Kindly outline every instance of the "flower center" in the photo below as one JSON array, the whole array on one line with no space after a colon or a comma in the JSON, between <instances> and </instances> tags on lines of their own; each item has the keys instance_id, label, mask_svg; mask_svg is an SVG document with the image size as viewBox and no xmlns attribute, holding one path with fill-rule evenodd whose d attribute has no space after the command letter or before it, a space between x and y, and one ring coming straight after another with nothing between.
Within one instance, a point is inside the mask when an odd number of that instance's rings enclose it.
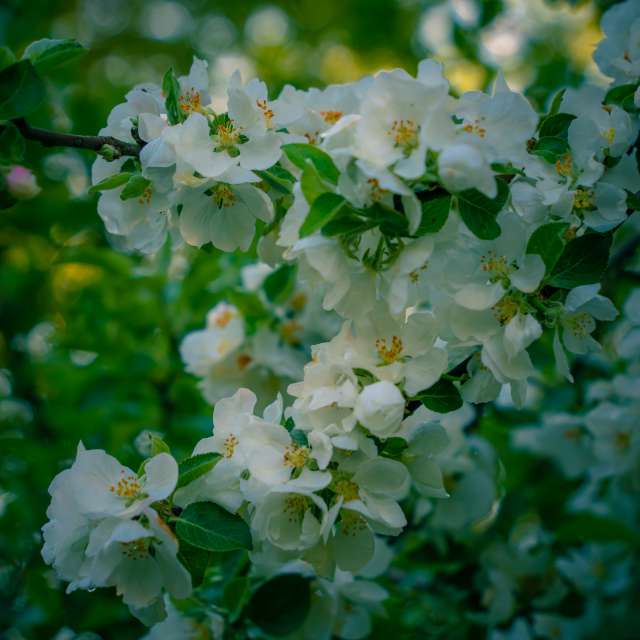
<instances>
[{"instance_id":1,"label":"flower center","mask_svg":"<svg viewBox=\"0 0 640 640\"><path fill-rule=\"evenodd\" d=\"M490 275L493 282L507 278L515 270L504 255L497 255L495 251L491 250L481 257L480 262L482 270Z\"/></svg>"},{"instance_id":2,"label":"flower center","mask_svg":"<svg viewBox=\"0 0 640 640\"><path fill-rule=\"evenodd\" d=\"M148 554L150 543L150 539L146 537L135 540L121 543L122 553L128 558L132 560L140 560L146 558Z\"/></svg>"},{"instance_id":3,"label":"flower center","mask_svg":"<svg viewBox=\"0 0 640 640\"><path fill-rule=\"evenodd\" d=\"M284 512L287 516L289 521L293 523L301 522L308 507L309 503L309 497L298 494L290 494L285 498L284 507Z\"/></svg>"},{"instance_id":4,"label":"flower center","mask_svg":"<svg viewBox=\"0 0 640 640\"><path fill-rule=\"evenodd\" d=\"M501 325L505 325L516 316L519 310L519 305L517 301L509 296L505 296L492 307L493 312L495 317Z\"/></svg>"},{"instance_id":5,"label":"flower center","mask_svg":"<svg viewBox=\"0 0 640 640\"><path fill-rule=\"evenodd\" d=\"M396 361L403 351L403 342L399 337L394 335L391 339L389 347L386 338L379 338L375 340L375 346L381 360L386 364L390 364Z\"/></svg>"},{"instance_id":6,"label":"flower center","mask_svg":"<svg viewBox=\"0 0 640 640\"><path fill-rule=\"evenodd\" d=\"M419 143L418 138L419 128L412 119L393 120L392 126L388 134L392 136L395 143L395 147L402 149L405 155L409 155L412 151L418 147Z\"/></svg>"},{"instance_id":7,"label":"flower center","mask_svg":"<svg viewBox=\"0 0 640 640\"><path fill-rule=\"evenodd\" d=\"M287 447L284 454L284 465L288 467L297 468L301 468L305 466L309 456L309 451L307 447L298 446L294 444Z\"/></svg>"},{"instance_id":8,"label":"flower center","mask_svg":"<svg viewBox=\"0 0 640 640\"><path fill-rule=\"evenodd\" d=\"M236 448L239 443L239 439L233 434L231 434L224 440L223 447L223 454L225 458L231 458L234 454Z\"/></svg>"},{"instance_id":9,"label":"flower center","mask_svg":"<svg viewBox=\"0 0 640 640\"><path fill-rule=\"evenodd\" d=\"M230 309L226 308L217 312L214 317L214 324L218 327L222 328L226 327L229 323L235 316L235 312Z\"/></svg>"},{"instance_id":10,"label":"flower center","mask_svg":"<svg viewBox=\"0 0 640 640\"><path fill-rule=\"evenodd\" d=\"M141 195L139 196L138 201L141 205L147 205L150 203L153 191L152 192L152 187L150 185L146 187L145 188Z\"/></svg>"},{"instance_id":11,"label":"flower center","mask_svg":"<svg viewBox=\"0 0 640 640\"><path fill-rule=\"evenodd\" d=\"M257 99L256 102L257 107L262 111L265 122L266 128L272 128L273 124L274 113L272 109L268 105L267 101L263 99Z\"/></svg>"},{"instance_id":12,"label":"flower center","mask_svg":"<svg viewBox=\"0 0 640 640\"><path fill-rule=\"evenodd\" d=\"M462 127L465 132L469 133L474 134L481 138L486 138L486 128L479 125L478 121L474 121L476 122L471 122L467 123Z\"/></svg>"},{"instance_id":13,"label":"flower center","mask_svg":"<svg viewBox=\"0 0 640 640\"><path fill-rule=\"evenodd\" d=\"M364 518L359 514L349 510L346 510L341 513L341 530L343 534L354 538L359 532L364 530L367 528L367 524Z\"/></svg>"},{"instance_id":14,"label":"flower center","mask_svg":"<svg viewBox=\"0 0 640 640\"><path fill-rule=\"evenodd\" d=\"M375 178L370 178L366 181L370 186L370 194L371 200L375 202L379 202L389 190L380 187L379 180Z\"/></svg>"},{"instance_id":15,"label":"flower center","mask_svg":"<svg viewBox=\"0 0 640 640\"><path fill-rule=\"evenodd\" d=\"M337 110L328 110L324 111L319 111L320 115L327 124L333 125L342 117L343 113Z\"/></svg>"},{"instance_id":16,"label":"flower center","mask_svg":"<svg viewBox=\"0 0 640 640\"><path fill-rule=\"evenodd\" d=\"M191 90L180 96L178 100L179 104L179 108L183 111L188 114L201 111L202 106L199 91Z\"/></svg>"},{"instance_id":17,"label":"flower center","mask_svg":"<svg viewBox=\"0 0 640 640\"><path fill-rule=\"evenodd\" d=\"M228 185L218 184L213 189L212 199L218 208L226 208L231 207L235 203L236 199L234 192Z\"/></svg>"},{"instance_id":18,"label":"flower center","mask_svg":"<svg viewBox=\"0 0 640 640\"><path fill-rule=\"evenodd\" d=\"M247 368L252 361L252 357L248 354L242 353L237 356L236 363L240 372Z\"/></svg>"},{"instance_id":19,"label":"flower center","mask_svg":"<svg viewBox=\"0 0 640 640\"><path fill-rule=\"evenodd\" d=\"M556 160L555 165L556 172L560 175L565 176L570 176L572 169L572 157L570 153L567 153L562 156Z\"/></svg>"},{"instance_id":20,"label":"flower center","mask_svg":"<svg viewBox=\"0 0 640 640\"><path fill-rule=\"evenodd\" d=\"M345 503L359 499L359 488L357 484L351 480L347 479L340 479L335 483L334 488L335 492L340 496L342 496Z\"/></svg>"},{"instance_id":21,"label":"flower center","mask_svg":"<svg viewBox=\"0 0 640 640\"><path fill-rule=\"evenodd\" d=\"M574 197L574 207L577 209L592 209L595 205L595 200L594 193L592 190L581 188L577 188Z\"/></svg>"},{"instance_id":22,"label":"flower center","mask_svg":"<svg viewBox=\"0 0 640 640\"><path fill-rule=\"evenodd\" d=\"M239 141L240 137L240 133L231 120L223 124L219 124L216 131L218 138L221 147L234 147Z\"/></svg>"},{"instance_id":23,"label":"flower center","mask_svg":"<svg viewBox=\"0 0 640 640\"><path fill-rule=\"evenodd\" d=\"M300 339L298 333L303 327L298 321L293 319L283 323L280 330L282 337L285 342L292 344L300 344Z\"/></svg>"},{"instance_id":24,"label":"flower center","mask_svg":"<svg viewBox=\"0 0 640 640\"><path fill-rule=\"evenodd\" d=\"M593 322L591 316L586 312L580 312L574 314L567 319L566 326L576 337L583 338L590 334L593 329Z\"/></svg>"},{"instance_id":25,"label":"flower center","mask_svg":"<svg viewBox=\"0 0 640 640\"><path fill-rule=\"evenodd\" d=\"M117 483L109 487L110 492L114 493L120 497L129 499L134 498L140 493L141 487L138 477L132 474L126 476L124 470L121 470L121 476Z\"/></svg>"}]
</instances>

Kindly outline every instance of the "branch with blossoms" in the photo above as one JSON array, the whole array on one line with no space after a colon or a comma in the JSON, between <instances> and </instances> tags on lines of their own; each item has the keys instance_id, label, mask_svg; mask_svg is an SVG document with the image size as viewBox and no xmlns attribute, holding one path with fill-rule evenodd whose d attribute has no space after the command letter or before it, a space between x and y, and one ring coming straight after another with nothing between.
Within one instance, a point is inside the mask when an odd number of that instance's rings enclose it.
<instances>
[{"instance_id":1,"label":"branch with blossoms","mask_svg":"<svg viewBox=\"0 0 640 640\"><path fill-rule=\"evenodd\" d=\"M100 137L72 139L102 153L93 164L91 192L100 193L97 208L109 236L125 251L153 254L172 241L231 252L256 246L263 262L253 299L273 321L247 337L242 300L219 303L206 317L206 327L185 337L180 350L186 367L214 407L212 433L195 444L192 455L178 463L165 442L153 436L139 471L130 470L104 451L79 448L73 465L53 479L43 556L73 588L115 587L134 615L149 624L164 624L205 578L212 552L248 554L251 561L219 608L197 612L211 623L220 612L246 633L307 636L322 617L327 637L366 637L369 614L378 611L387 593L373 581L391 560L387 542L408 526L407 498L417 496L438 517L453 494L452 476L463 472L486 488L476 522L499 507L498 463L492 451L465 441L464 426L473 423L474 408L506 394L517 408L525 405L529 383L540 367L528 350L545 337L552 347L557 373L572 381L570 356L597 351L596 323L613 321L619 312L599 290L608 266L613 234L639 206L640 171L633 151L639 128L640 80L625 43L608 32L638 16L631 0L613 10L594 58L613 81L608 89L588 85L558 92L542 116L499 75L492 93L470 92L455 98L438 62L422 60L415 78L399 68L347 84L300 91L288 86L273 100L262 81L230 76L225 110L213 108L206 62L195 59L187 76L166 72L161 85L135 86L113 110ZM260 367L283 371L285 363L272 327L291 337L292 293L298 281L341 321L325 341L315 345L302 371L287 367L289 407L281 394L260 413L251 375ZM15 122L2 135L55 140L10 112ZM274 304L291 304L287 315ZM117 141L107 149L96 141Z\"/></svg>"}]
</instances>

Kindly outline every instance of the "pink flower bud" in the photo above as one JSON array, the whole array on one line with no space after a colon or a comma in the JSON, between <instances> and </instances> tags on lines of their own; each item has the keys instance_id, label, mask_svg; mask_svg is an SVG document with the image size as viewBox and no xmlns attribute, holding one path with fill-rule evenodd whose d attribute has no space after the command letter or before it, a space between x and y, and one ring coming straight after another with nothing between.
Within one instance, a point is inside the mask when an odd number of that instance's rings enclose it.
<instances>
[{"instance_id":1,"label":"pink flower bud","mask_svg":"<svg viewBox=\"0 0 640 640\"><path fill-rule=\"evenodd\" d=\"M8 174L6 174L5 179L8 191L13 197L19 200L27 200L33 198L39 194L41 190L37 183L35 175L28 169L20 165L13 165L10 169Z\"/></svg>"}]
</instances>

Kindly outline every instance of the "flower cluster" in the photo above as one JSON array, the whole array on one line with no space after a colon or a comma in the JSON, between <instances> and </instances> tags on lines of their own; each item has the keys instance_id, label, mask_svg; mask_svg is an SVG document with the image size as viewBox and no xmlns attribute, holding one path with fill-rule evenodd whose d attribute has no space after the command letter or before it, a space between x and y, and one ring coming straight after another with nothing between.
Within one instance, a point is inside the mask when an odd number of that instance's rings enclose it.
<instances>
[{"instance_id":1,"label":"flower cluster","mask_svg":"<svg viewBox=\"0 0 640 640\"><path fill-rule=\"evenodd\" d=\"M152 254L167 242L245 251L255 244L264 264L246 273L248 290L260 289L269 277L269 302L286 290L270 325L248 331L240 308L222 301L207 315L206 328L185 336L180 351L188 372L200 377L203 395L215 405L213 434L201 440L180 468L168 453L159 453L136 475L103 452L79 450L75 464L54 479L43 554L73 589L115 585L135 614L148 621L162 617L164 591L179 600L191 592L191 575L177 558L178 541L209 551L248 547L241 526L250 531L254 576L278 576L287 566L314 581L310 620L326 617L320 637L360 638L368 633L368 614L385 597L380 588L352 576L371 577L386 563L383 536L397 536L408 523L402 503L414 487L418 495L415 520L425 517L436 532L459 532L489 516L498 499L496 454L486 442L463 435L475 405L492 401L503 392L517 408L525 404L528 385L537 372L528 350L540 339L552 344L558 374L572 380L567 352L580 355L599 351L595 321L614 321L618 311L599 291L614 231L638 205L640 178L634 146L639 132L638 8L631 0L607 12L595 61L615 82L609 89L589 85L559 92L542 117L498 75L492 93L470 92L455 98L437 62L421 61L416 77L396 68L352 83L302 91L288 86L273 100L262 81L243 82L237 72L229 80L224 111L212 108L206 63L195 59L189 75L178 78L169 70L161 85L136 86L112 112L102 133L140 145L140 157L116 157L107 148L93 166L93 189L101 193L97 210L120 248ZM600 402L584 419L553 415L542 429L515 435L521 445L551 454L570 477L590 473L596 494L603 480L626 475L638 460L637 402L631 391L638 379L635 372L593 392ZM304 370L287 328L303 312L293 303L288 278L297 268L304 292L345 320L337 335L322 333ZM486 552L491 621L508 620L517 579L499 568L535 565L546 578L549 559L515 543ZM285 409L281 395L256 416L257 396L243 385L260 388L260 368L288 380L292 405ZM220 548L203 533L216 527L201 505L213 505L234 522L224 533L236 546ZM308 326L321 314L317 304L302 324Z\"/></svg>"}]
</instances>

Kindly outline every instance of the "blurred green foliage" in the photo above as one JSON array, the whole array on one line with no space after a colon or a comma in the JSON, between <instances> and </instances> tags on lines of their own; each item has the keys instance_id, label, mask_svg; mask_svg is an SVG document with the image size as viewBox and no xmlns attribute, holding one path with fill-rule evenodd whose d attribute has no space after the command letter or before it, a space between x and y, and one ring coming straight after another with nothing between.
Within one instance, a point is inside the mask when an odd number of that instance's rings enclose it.
<instances>
[{"instance_id":1,"label":"blurred green foliage","mask_svg":"<svg viewBox=\"0 0 640 640\"><path fill-rule=\"evenodd\" d=\"M140 461L132 443L143 428L160 431L179 456L210 429L210 411L181 365L176 346L184 332L200 325L208 309L238 283L238 267L252 258L191 251L172 259L166 252L149 261L116 253L107 242L96 208L96 197L87 195L92 154L68 150L46 150L28 143L26 164L35 169L42 191L40 197L0 212L0 366L12 384L0 396L0 630L10 638L52 638L63 626L121 639L141 637L143 629L109 591L65 593L41 560L39 529L45 520L48 482L72 459L78 441L108 450L134 469ZM597 77L589 58L598 36L597 19L606 3L526 2L432 2L420 0L294 0L266 3L254 0L240 2L107 0L5 0L0 7L0 43L20 54L31 41L45 37L75 37L89 49L88 54L48 75L46 103L30 119L32 123L61 131L93 134L104 125L108 114L135 82L158 81L169 66L186 72L193 54L209 59L212 82L222 90L225 78L236 68L262 78L275 93L288 81L300 87L350 80L377 69L400 66L414 72L419 59L432 53L443 61L457 91L487 87L500 65L514 86L524 89L539 108L558 87ZM419 558L424 563L404 576L392 603L409 638L428 622L435 638L467 637L474 623L451 625L461 605L464 559L446 569L455 578L432 589L428 565L442 562L417 532L398 543L418 550L406 562ZM541 470L518 459L504 461L511 470L509 485L522 486ZM498 445L513 417L495 416L481 430ZM417 591L430 594L416 606L403 607L405 595L410 602ZM523 492L513 500L543 499ZM563 483L549 483L552 492Z\"/></svg>"}]
</instances>

